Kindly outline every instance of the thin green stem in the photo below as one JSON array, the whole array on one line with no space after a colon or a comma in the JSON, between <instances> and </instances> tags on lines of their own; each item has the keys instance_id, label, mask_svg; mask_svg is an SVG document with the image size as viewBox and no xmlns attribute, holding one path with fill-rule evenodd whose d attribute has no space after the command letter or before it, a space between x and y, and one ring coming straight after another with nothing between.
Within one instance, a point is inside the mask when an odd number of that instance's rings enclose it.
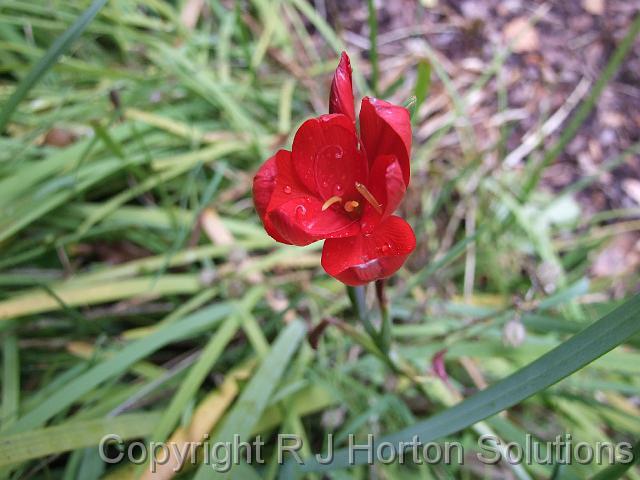
<instances>
[{"instance_id":1,"label":"thin green stem","mask_svg":"<svg viewBox=\"0 0 640 480\"><path fill-rule=\"evenodd\" d=\"M381 314L381 324L380 335L381 347L384 352L388 353L391 344L392 332L392 321L389 313L388 302L385 293L385 279L376 280L376 292Z\"/></svg>"},{"instance_id":2,"label":"thin green stem","mask_svg":"<svg viewBox=\"0 0 640 480\"><path fill-rule=\"evenodd\" d=\"M353 287L351 286L347 286L347 292L358 318L368 334L378 346L378 335L373 325L370 320L366 307L364 286Z\"/></svg>"}]
</instances>

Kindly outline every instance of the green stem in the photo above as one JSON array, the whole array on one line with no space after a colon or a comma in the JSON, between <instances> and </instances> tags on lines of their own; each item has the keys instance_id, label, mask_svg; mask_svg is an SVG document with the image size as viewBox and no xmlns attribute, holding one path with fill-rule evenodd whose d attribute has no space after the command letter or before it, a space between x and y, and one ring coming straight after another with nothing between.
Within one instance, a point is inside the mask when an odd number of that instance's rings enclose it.
<instances>
[{"instance_id":1,"label":"green stem","mask_svg":"<svg viewBox=\"0 0 640 480\"><path fill-rule=\"evenodd\" d=\"M381 316L381 325L380 334L381 348L385 354L388 353L390 348L392 335L392 321L389 313L388 302L385 293L385 279L376 280L376 290Z\"/></svg>"},{"instance_id":2,"label":"green stem","mask_svg":"<svg viewBox=\"0 0 640 480\"><path fill-rule=\"evenodd\" d=\"M368 334L370 336L377 346L379 347L378 334L370 320L366 307L364 286L353 287L351 286L347 286L347 292L358 318Z\"/></svg>"},{"instance_id":3,"label":"green stem","mask_svg":"<svg viewBox=\"0 0 640 480\"><path fill-rule=\"evenodd\" d=\"M344 331L355 341L367 351L374 355L386 364L391 371L397 375L407 378L426 398L431 398L425 386L420 380L409 364L403 361L394 361L389 354L389 350L391 335L391 320L388 309L388 305L384 293L384 279L376 282L376 291L382 314L382 324L381 333L377 332L371 323L366 308L364 290L364 286L356 287L347 286L347 293L357 314L369 337L359 334L355 329L350 330L348 325L343 326Z\"/></svg>"},{"instance_id":4,"label":"green stem","mask_svg":"<svg viewBox=\"0 0 640 480\"><path fill-rule=\"evenodd\" d=\"M376 348L382 354L381 358L397 373L397 367L388 355L390 350L392 325L384 292L384 280L376 281L376 292L381 312L382 324L379 332L372 324L366 308L365 297L365 286L353 287L347 285L347 292L356 313L366 332L373 342Z\"/></svg>"}]
</instances>

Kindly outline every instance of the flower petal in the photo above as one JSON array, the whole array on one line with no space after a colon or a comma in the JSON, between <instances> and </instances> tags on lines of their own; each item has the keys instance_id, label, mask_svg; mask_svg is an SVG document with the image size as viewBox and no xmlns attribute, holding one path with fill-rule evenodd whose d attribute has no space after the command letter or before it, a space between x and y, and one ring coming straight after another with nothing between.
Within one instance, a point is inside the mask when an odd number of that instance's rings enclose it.
<instances>
[{"instance_id":1,"label":"flower petal","mask_svg":"<svg viewBox=\"0 0 640 480\"><path fill-rule=\"evenodd\" d=\"M366 203L361 223L364 225L375 225L382 219L392 215L402 200L405 194L406 188L403 178L403 173L399 163L394 155L383 155L376 158L370 171L368 189L377 200L382 204L383 210L382 215L370 205Z\"/></svg>"},{"instance_id":2,"label":"flower petal","mask_svg":"<svg viewBox=\"0 0 640 480\"><path fill-rule=\"evenodd\" d=\"M276 156L286 156L290 157L290 152L284 150L280 150L263 164L258 171L253 180L253 198L255 207L267 233L278 242L285 243L290 243L276 231L270 220L266 215L268 206L275 188L276 188L277 166Z\"/></svg>"},{"instance_id":3,"label":"flower petal","mask_svg":"<svg viewBox=\"0 0 640 480\"><path fill-rule=\"evenodd\" d=\"M317 193L324 201L335 195L349 199L358 197L357 191L355 187L356 182L366 183L368 166L362 153L358 148L358 141L354 124L347 116L340 114L322 115L322 116L308 120L301 125L294 138L292 151L293 165L297 175L301 182L310 192Z\"/></svg>"},{"instance_id":4,"label":"flower petal","mask_svg":"<svg viewBox=\"0 0 640 480\"><path fill-rule=\"evenodd\" d=\"M371 166L378 156L390 154L396 156L402 169L405 186L409 184L410 174L410 157L412 138L410 116L406 108L381 100L365 96L362 101L360 115L360 130L362 143Z\"/></svg>"},{"instance_id":5,"label":"flower petal","mask_svg":"<svg viewBox=\"0 0 640 480\"><path fill-rule=\"evenodd\" d=\"M338 113L343 114L349 117L355 123L355 116L354 99L352 83L352 71L349 58L346 52L342 52L340 61L333 78L330 95L329 104L329 113Z\"/></svg>"},{"instance_id":6,"label":"flower petal","mask_svg":"<svg viewBox=\"0 0 640 480\"><path fill-rule=\"evenodd\" d=\"M360 230L359 223L338 210L330 209L322 210L323 202L312 196L294 198L272 210L267 215L275 228L289 243L297 245L305 245L317 240L327 238L338 238L356 235Z\"/></svg>"},{"instance_id":7,"label":"flower petal","mask_svg":"<svg viewBox=\"0 0 640 480\"><path fill-rule=\"evenodd\" d=\"M256 209L261 219L264 217L276 183L277 170L276 157L280 152L280 151L264 162L256 174L253 180L253 186L252 190L254 203Z\"/></svg>"},{"instance_id":8,"label":"flower petal","mask_svg":"<svg viewBox=\"0 0 640 480\"><path fill-rule=\"evenodd\" d=\"M322 255L322 265L327 273L344 283L353 286L362 285L375 280L388 277L395 273L404 263L409 254L415 249L416 241L412 228L401 218L394 215L385 219L368 235L363 234L347 238L333 239L327 239L324 245Z\"/></svg>"},{"instance_id":9,"label":"flower petal","mask_svg":"<svg viewBox=\"0 0 640 480\"><path fill-rule=\"evenodd\" d=\"M254 179L254 203L267 233L279 242L297 245L306 245L325 238L338 238L357 234L360 230L359 223L340 208L321 209L325 201L309 191L300 181L295 171L291 152L280 150L261 167Z\"/></svg>"},{"instance_id":10,"label":"flower petal","mask_svg":"<svg viewBox=\"0 0 640 480\"><path fill-rule=\"evenodd\" d=\"M284 150L279 150L275 156L277 168L276 182L271 195L269 203L267 207L267 212L277 208L281 205L293 199L304 197L313 196L303 184L299 180L295 172L291 152Z\"/></svg>"}]
</instances>

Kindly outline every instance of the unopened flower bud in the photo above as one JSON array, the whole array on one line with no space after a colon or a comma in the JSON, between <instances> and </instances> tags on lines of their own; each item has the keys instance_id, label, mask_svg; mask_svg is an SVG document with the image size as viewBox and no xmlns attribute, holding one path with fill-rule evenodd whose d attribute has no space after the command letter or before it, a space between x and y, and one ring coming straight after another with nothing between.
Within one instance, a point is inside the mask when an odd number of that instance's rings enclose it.
<instances>
[{"instance_id":1,"label":"unopened flower bud","mask_svg":"<svg viewBox=\"0 0 640 480\"><path fill-rule=\"evenodd\" d=\"M503 342L507 345L514 347L518 347L524 342L526 335L526 330L519 318L514 318L505 324L503 331Z\"/></svg>"}]
</instances>

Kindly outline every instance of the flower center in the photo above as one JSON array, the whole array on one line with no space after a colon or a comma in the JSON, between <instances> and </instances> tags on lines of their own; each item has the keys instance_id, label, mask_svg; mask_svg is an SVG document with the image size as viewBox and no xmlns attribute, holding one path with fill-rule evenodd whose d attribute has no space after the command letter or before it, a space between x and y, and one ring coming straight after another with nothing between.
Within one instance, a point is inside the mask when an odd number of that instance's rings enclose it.
<instances>
[{"instance_id":1,"label":"flower center","mask_svg":"<svg viewBox=\"0 0 640 480\"><path fill-rule=\"evenodd\" d=\"M345 202L343 207L346 212L350 214L355 212L357 213L360 206L360 202L353 200ZM323 212L336 203L342 203L342 198L338 196L334 196L325 201L321 209Z\"/></svg>"},{"instance_id":2,"label":"flower center","mask_svg":"<svg viewBox=\"0 0 640 480\"><path fill-rule=\"evenodd\" d=\"M368 189L362 184L356 181L355 188L362 196L379 214L383 214L382 206ZM360 202L356 200L349 200L344 203L343 207L346 212L350 214L356 214L360 212L361 208ZM320 210L325 211L333 205L337 203L342 203L343 199L340 195L334 195L326 200Z\"/></svg>"},{"instance_id":3,"label":"flower center","mask_svg":"<svg viewBox=\"0 0 640 480\"><path fill-rule=\"evenodd\" d=\"M353 201L349 201L344 204L344 210L349 213L351 213L355 211L360 205L358 201L352 200Z\"/></svg>"}]
</instances>

